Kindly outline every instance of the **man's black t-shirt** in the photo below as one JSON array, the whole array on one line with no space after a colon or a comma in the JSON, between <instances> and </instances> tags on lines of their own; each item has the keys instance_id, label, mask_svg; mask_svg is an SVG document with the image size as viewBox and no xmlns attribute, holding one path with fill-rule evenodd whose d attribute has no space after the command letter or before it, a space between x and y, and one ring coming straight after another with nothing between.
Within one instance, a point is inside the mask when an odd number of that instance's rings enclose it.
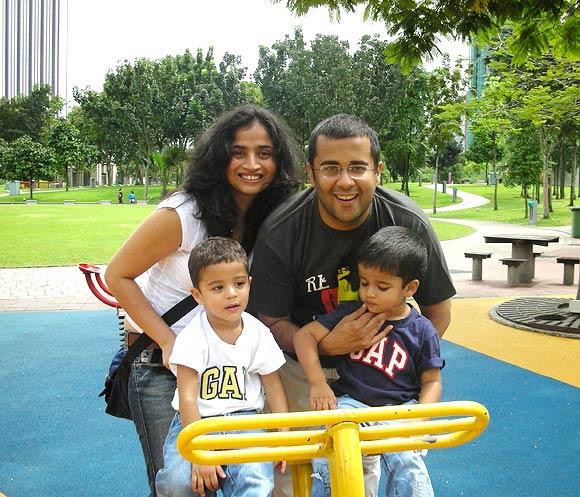
<instances>
[{"instance_id":1,"label":"man's black t-shirt","mask_svg":"<svg viewBox=\"0 0 580 497\"><path fill-rule=\"evenodd\" d=\"M256 315L261 314L271 317L289 316L296 325L303 326L312 321L315 316L330 312L341 302L358 300L358 278L355 256L360 244L381 228L394 225L407 227L420 235L426 243L429 254L428 268L414 297L420 306L436 304L453 296L455 292L440 245L427 217L415 202L400 193L378 187L373 198L371 211L366 221L355 230L343 231L330 228L320 218L315 190L311 189L298 193L276 209L262 225L254 249L251 271L252 280L249 311ZM321 356L322 366L331 366L335 363Z\"/></svg>"}]
</instances>

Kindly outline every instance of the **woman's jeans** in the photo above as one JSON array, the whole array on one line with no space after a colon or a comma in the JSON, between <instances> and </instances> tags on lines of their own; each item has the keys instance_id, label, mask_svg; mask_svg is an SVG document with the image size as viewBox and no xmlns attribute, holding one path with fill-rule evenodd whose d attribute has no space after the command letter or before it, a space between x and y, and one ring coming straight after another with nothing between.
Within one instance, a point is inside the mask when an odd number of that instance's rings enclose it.
<instances>
[{"instance_id":1,"label":"woman's jeans","mask_svg":"<svg viewBox=\"0 0 580 497\"><path fill-rule=\"evenodd\" d=\"M180 416L178 412L172 421L164 448L164 467L157 475L157 496L162 497L195 497L199 496L191 489L191 463L182 457L178 452L176 446L177 438L182 428ZM274 478L273 463L248 463L242 464L222 466L226 475L225 479L219 479L220 487L224 497L270 497L274 484ZM245 412L233 413L229 415L242 415L257 414L256 410ZM206 496L211 497L215 496L215 492L206 490ZM225 431L219 433L240 433L240 431ZM242 432L248 433L249 429Z\"/></svg>"},{"instance_id":2,"label":"woman's jeans","mask_svg":"<svg viewBox=\"0 0 580 497\"><path fill-rule=\"evenodd\" d=\"M430 479L421 451L401 451L403 452L384 453L380 455L380 464L385 480L387 497L433 497L434 495ZM330 480L327 458L312 460L313 471L312 497L330 497ZM370 407L347 396L342 396L337 399L338 409L366 408ZM365 493L369 493L368 481L365 481ZM378 485L378 481L374 481L372 485ZM395 421L383 422L386 423L397 423Z\"/></svg>"},{"instance_id":3,"label":"woman's jeans","mask_svg":"<svg viewBox=\"0 0 580 497\"><path fill-rule=\"evenodd\" d=\"M140 441L146 466L151 497L156 497L155 482L156 473L163 467L163 448L168 431L175 412L171 405L176 387L176 380L174 375L162 365L156 365L140 364L137 360L132 366L129 380L128 397L134 424Z\"/></svg>"}]
</instances>

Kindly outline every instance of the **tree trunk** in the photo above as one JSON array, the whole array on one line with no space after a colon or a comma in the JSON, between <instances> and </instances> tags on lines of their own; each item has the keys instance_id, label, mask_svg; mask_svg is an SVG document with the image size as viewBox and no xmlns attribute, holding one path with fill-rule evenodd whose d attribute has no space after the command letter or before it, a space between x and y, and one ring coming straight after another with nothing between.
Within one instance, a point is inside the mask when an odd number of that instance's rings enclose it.
<instances>
[{"instance_id":1,"label":"tree trunk","mask_svg":"<svg viewBox=\"0 0 580 497\"><path fill-rule=\"evenodd\" d=\"M559 189L560 191L559 198L564 200L565 196L565 166L564 153L565 145L563 141L560 144L559 164L560 172Z\"/></svg>"},{"instance_id":2,"label":"tree trunk","mask_svg":"<svg viewBox=\"0 0 580 497\"><path fill-rule=\"evenodd\" d=\"M550 152L546 135L545 137L545 132L541 127L539 130L540 142L543 158L543 173L542 171L543 179L543 218L546 219L550 218L549 211L549 162Z\"/></svg>"},{"instance_id":3,"label":"tree trunk","mask_svg":"<svg viewBox=\"0 0 580 497\"><path fill-rule=\"evenodd\" d=\"M69 190L69 168L67 164L65 167L65 175L64 173L65 181L65 191L68 192Z\"/></svg>"},{"instance_id":4,"label":"tree trunk","mask_svg":"<svg viewBox=\"0 0 580 497\"><path fill-rule=\"evenodd\" d=\"M494 186L494 211L498 211L498 182L496 166L497 162L497 146L496 144L495 133L492 140L493 146L493 164Z\"/></svg>"},{"instance_id":5,"label":"tree trunk","mask_svg":"<svg viewBox=\"0 0 580 497\"><path fill-rule=\"evenodd\" d=\"M436 211L437 199L438 175L438 168L439 158L438 153L436 153L434 181L434 185L433 204L433 214L436 214L437 210Z\"/></svg>"},{"instance_id":6,"label":"tree trunk","mask_svg":"<svg viewBox=\"0 0 580 497\"><path fill-rule=\"evenodd\" d=\"M147 160L145 160L144 163L144 198L145 200L149 200L148 195L149 179L148 175L149 169L149 165Z\"/></svg>"},{"instance_id":7,"label":"tree trunk","mask_svg":"<svg viewBox=\"0 0 580 497\"><path fill-rule=\"evenodd\" d=\"M575 179L576 175L577 157L576 152L577 154L577 143L575 142L572 149L571 173L570 184L570 199L569 206L574 206L574 201L576 197L575 192Z\"/></svg>"}]
</instances>

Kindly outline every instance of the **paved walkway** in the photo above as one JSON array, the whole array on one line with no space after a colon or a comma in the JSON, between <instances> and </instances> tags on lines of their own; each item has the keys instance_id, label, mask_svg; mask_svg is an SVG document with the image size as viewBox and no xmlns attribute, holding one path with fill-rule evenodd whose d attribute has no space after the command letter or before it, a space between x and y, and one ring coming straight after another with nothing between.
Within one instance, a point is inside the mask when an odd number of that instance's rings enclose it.
<instances>
[{"instance_id":1,"label":"paved walkway","mask_svg":"<svg viewBox=\"0 0 580 497\"><path fill-rule=\"evenodd\" d=\"M580 239L570 238L570 227L540 228L533 226L517 226L509 224L479 221L446 219L440 221L451 222L472 226L476 231L468 237L441 242L458 293L456 297L484 297L542 295L553 295L576 296L576 286L566 286L562 285L563 267L555 261L555 256L571 254L580 255ZM87 286L84 277L76 266L66 267L0 269L0 311L91 310L108 308L94 297ZM507 287L507 268L500 263L498 259L510 256L511 248L509 244L485 244L482 236L503 233L514 234L519 232L552 234L560 237L560 242L542 248L543 253L536 261L536 277L533 282L521 287L513 288ZM483 281L471 282L471 260L464 257L464 251L487 251L493 253L492 258L483 261ZM487 203L485 198L457 190L462 202L437 209L441 211L475 207Z\"/></svg>"}]
</instances>

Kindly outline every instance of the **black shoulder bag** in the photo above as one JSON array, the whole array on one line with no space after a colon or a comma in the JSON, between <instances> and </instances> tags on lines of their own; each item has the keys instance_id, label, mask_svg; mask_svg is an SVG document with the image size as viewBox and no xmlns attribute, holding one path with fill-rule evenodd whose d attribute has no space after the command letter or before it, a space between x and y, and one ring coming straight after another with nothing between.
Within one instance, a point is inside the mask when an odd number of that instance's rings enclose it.
<instances>
[{"instance_id":1,"label":"black shoulder bag","mask_svg":"<svg viewBox=\"0 0 580 497\"><path fill-rule=\"evenodd\" d=\"M105 412L110 415L117 417L131 420L132 418L128 400L128 383L131 366L134 361L153 341L150 337L143 333L126 351L124 346L117 352L112 361L105 379L105 385L104 389L98 396L104 396L106 404ZM198 305L191 295L189 295L166 312L161 316L165 323L169 326L173 325Z\"/></svg>"}]
</instances>

